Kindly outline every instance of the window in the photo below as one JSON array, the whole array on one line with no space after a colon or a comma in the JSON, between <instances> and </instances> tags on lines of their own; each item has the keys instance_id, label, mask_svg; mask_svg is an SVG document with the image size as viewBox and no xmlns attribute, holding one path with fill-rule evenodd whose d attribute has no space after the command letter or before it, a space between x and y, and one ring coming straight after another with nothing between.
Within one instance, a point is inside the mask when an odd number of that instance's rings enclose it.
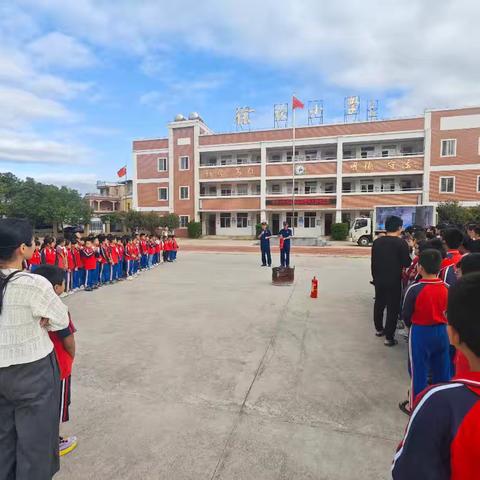
<instances>
[{"instance_id":1,"label":"window","mask_svg":"<svg viewBox=\"0 0 480 480\"><path fill-rule=\"evenodd\" d=\"M189 157L187 156L183 156L179 158L180 163L179 170L189 170Z\"/></svg>"},{"instance_id":2,"label":"window","mask_svg":"<svg viewBox=\"0 0 480 480\"><path fill-rule=\"evenodd\" d=\"M306 181L305 184L305 194L315 194L317 191L317 182L313 181Z\"/></svg>"},{"instance_id":3,"label":"window","mask_svg":"<svg viewBox=\"0 0 480 480\"><path fill-rule=\"evenodd\" d=\"M298 227L298 212L295 212L293 215L293 212L287 212L286 215L286 220L289 226L291 227L293 226L294 228ZM292 220L293 218L294 222L293 224Z\"/></svg>"},{"instance_id":4,"label":"window","mask_svg":"<svg viewBox=\"0 0 480 480\"><path fill-rule=\"evenodd\" d=\"M292 194L292 182L287 182L286 185L286 190L287 194ZM299 192L299 185L298 181L296 182L295 183L295 194L298 194Z\"/></svg>"},{"instance_id":5,"label":"window","mask_svg":"<svg viewBox=\"0 0 480 480\"><path fill-rule=\"evenodd\" d=\"M382 148L382 157L386 157L393 156L396 154L397 149L396 145L383 145Z\"/></svg>"},{"instance_id":6,"label":"window","mask_svg":"<svg viewBox=\"0 0 480 480\"><path fill-rule=\"evenodd\" d=\"M373 157L374 155L374 153L375 147L371 146L367 146L365 147L361 147L361 158L366 158Z\"/></svg>"},{"instance_id":7,"label":"window","mask_svg":"<svg viewBox=\"0 0 480 480\"><path fill-rule=\"evenodd\" d=\"M354 158L354 154L352 150L350 149L343 151L343 158L346 159L350 159Z\"/></svg>"},{"instance_id":8,"label":"window","mask_svg":"<svg viewBox=\"0 0 480 480\"><path fill-rule=\"evenodd\" d=\"M204 185L201 185L200 188L200 196L205 196L206 194L206 189Z\"/></svg>"},{"instance_id":9,"label":"window","mask_svg":"<svg viewBox=\"0 0 480 480\"><path fill-rule=\"evenodd\" d=\"M222 155L220 158L220 164L223 165L227 165L232 163L232 156L230 155Z\"/></svg>"},{"instance_id":10,"label":"window","mask_svg":"<svg viewBox=\"0 0 480 480\"><path fill-rule=\"evenodd\" d=\"M400 187L402 191L409 191L413 189L412 186L412 180L410 179L404 179L400 181Z\"/></svg>"},{"instance_id":11,"label":"window","mask_svg":"<svg viewBox=\"0 0 480 480\"><path fill-rule=\"evenodd\" d=\"M256 183L258 184L255 184L255 193L256 195L260 195L261 193L261 187L260 183Z\"/></svg>"},{"instance_id":12,"label":"window","mask_svg":"<svg viewBox=\"0 0 480 480\"><path fill-rule=\"evenodd\" d=\"M237 195L248 195L248 184L237 184Z\"/></svg>"},{"instance_id":13,"label":"window","mask_svg":"<svg viewBox=\"0 0 480 480\"><path fill-rule=\"evenodd\" d=\"M237 213L237 228L247 228L248 224L248 213Z\"/></svg>"},{"instance_id":14,"label":"window","mask_svg":"<svg viewBox=\"0 0 480 480\"><path fill-rule=\"evenodd\" d=\"M161 201L167 201L168 199L168 187L161 187L159 188L158 189L158 200Z\"/></svg>"},{"instance_id":15,"label":"window","mask_svg":"<svg viewBox=\"0 0 480 480\"><path fill-rule=\"evenodd\" d=\"M317 150L305 150L305 160L308 161L315 161L317 158Z\"/></svg>"},{"instance_id":16,"label":"window","mask_svg":"<svg viewBox=\"0 0 480 480\"><path fill-rule=\"evenodd\" d=\"M237 154L236 159L236 163L239 164L247 164L248 162L248 154Z\"/></svg>"},{"instance_id":17,"label":"window","mask_svg":"<svg viewBox=\"0 0 480 480\"><path fill-rule=\"evenodd\" d=\"M287 162L291 162L292 160L293 155L293 151L289 151L291 152L287 152L286 159ZM299 152L297 150L295 153L295 161L298 161Z\"/></svg>"},{"instance_id":18,"label":"window","mask_svg":"<svg viewBox=\"0 0 480 480\"><path fill-rule=\"evenodd\" d=\"M224 184L226 185L221 185L221 196L231 196L232 194L232 186L230 185Z\"/></svg>"},{"instance_id":19,"label":"window","mask_svg":"<svg viewBox=\"0 0 480 480\"><path fill-rule=\"evenodd\" d=\"M189 222L189 216L184 215L180 215L179 218L179 224L180 228L187 228L187 226Z\"/></svg>"},{"instance_id":20,"label":"window","mask_svg":"<svg viewBox=\"0 0 480 480\"><path fill-rule=\"evenodd\" d=\"M332 150L328 151L327 150L324 154L324 158L327 160L332 160L336 159L336 152Z\"/></svg>"},{"instance_id":21,"label":"window","mask_svg":"<svg viewBox=\"0 0 480 480\"><path fill-rule=\"evenodd\" d=\"M214 184L213 186L209 186L208 191L208 195L211 196L217 196L217 188Z\"/></svg>"},{"instance_id":22,"label":"window","mask_svg":"<svg viewBox=\"0 0 480 480\"><path fill-rule=\"evenodd\" d=\"M167 158L163 157L159 157L161 158L158 158L158 170L159 172L163 172L168 170L168 167Z\"/></svg>"},{"instance_id":23,"label":"window","mask_svg":"<svg viewBox=\"0 0 480 480\"><path fill-rule=\"evenodd\" d=\"M440 177L440 193L454 193L455 189L455 177Z\"/></svg>"},{"instance_id":24,"label":"window","mask_svg":"<svg viewBox=\"0 0 480 480\"><path fill-rule=\"evenodd\" d=\"M365 217L365 219L361 218L363 219L358 219L355 221L354 228L356 230L363 228L368 226L368 221Z\"/></svg>"},{"instance_id":25,"label":"window","mask_svg":"<svg viewBox=\"0 0 480 480\"><path fill-rule=\"evenodd\" d=\"M281 162L281 154L275 154L270 156L270 162L274 163Z\"/></svg>"},{"instance_id":26,"label":"window","mask_svg":"<svg viewBox=\"0 0 480 480\"><path fill-rule=\"evenodd\" d=\"M401 147L401 154L405 156L411 155L414 153L413 148L413 146L405 145Z\"/></svg>"},{"instance_id":27,"label":"window","mask_svg":"<svg viewBox=\"0 0 480 480\"><path fill-rule=\"evenodd\" d=\"M374 184L373 180L369 179L370 180L361 180L361 191L362 193L373 192L374 190Z\"/></svg>"},{"instance_id":28,"label":"window","mask_svg":"<svg viewBox=\"0 0 480 480\"><path fill-rule=\"evenodd\" d=\"M217 162L217 158L215 157L209 157L207 161L208 166L216 166Z\"/></svg>"},{"instance_id":29,"label":"window","mask_svg":"<svg viewBox=\"0 0 480 480\"><path fill-rule=\"evenodd\" d=\"M304 215L304 228L315 228L316 220L316 212L305 212Z\"/></svg>"},{"instance_id":30,"label":"window","mask_svg":"<svg viewBox=\"0 0 480 480\"><path fill-rule=\"evenodd\" d=\"M442 157L455 156L456 154L456 139L448 139L446 140L441 140L441 155Z\"/></svg>"},{"instance_id":31,"label":"window","mask_svg":"<svg viewBox=\"0 0 480 480\"><path fill-rule=\"evenodd\" d=\"M325 193L335 193L335 184L332 182L327 182L329 183L325 183L324 188Z\"/></svg>"},{"instance_id":32,"label":"window","mask_svg":"<svg viewBox=\"0 0 480 480\"><path fill-rule=\"evenodd\" d=\"M274 194L281 193L281 185L279 184L272 184L271 187L271 193Z\"/></svg>"},{"instance_id":33,"label":"window","mask_svg":"<svg viewBox=\"0 0 480 480\"><path fill-rule=\"evenodd\" d=\"M352 183L350 182L343 182L342 185L342 190L344 193L348 193L352 191Z\"/></svg>"},{"instance_id":34,"label":"window","mask_svg":"<svg viewBox=\"0 0 480 480\"><path fill-rule=\"evenodd\" d=\"M230 228L231 226L231 214L229 213L220 213L220 227L223 228Z\"/></svg>"},{"instance_id":35,"label":"window","mask_svg":"<svg viewBox=\"0 0 480 480\"><path fill-rule=\"evenodd\" d=\"M180 198L181 200L185 200L189 199L189 187L187 186L181 186L180 189Z\"/></svg>"},{"instance_id":36,"label":"window","mask_svg":"<svg viewBox=\"0 0 480 480\"><path fill-rule=\"evenodd\" d=\"M391 192L395 191L395 180L393 179L382 179L381 182L381 191L384 192Z\"/></svg>"}]
</instances>

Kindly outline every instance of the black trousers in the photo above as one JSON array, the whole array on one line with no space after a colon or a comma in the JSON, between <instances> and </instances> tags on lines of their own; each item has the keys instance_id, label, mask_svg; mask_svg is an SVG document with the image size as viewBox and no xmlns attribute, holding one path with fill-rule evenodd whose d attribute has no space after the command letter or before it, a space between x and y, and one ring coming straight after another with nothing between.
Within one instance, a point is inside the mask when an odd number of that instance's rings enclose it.
<instances>
[{"instance_id":1,"label":"black trousers","mask_svg":"<svg viewBox=\"0 0 480 480\"><path fill-rule=\"evenodd\" d=\"M30 363L0 368L0 480L51 480L53 476L59 469L59 421L60 387L59 372L55 354L52 353L43 359Z\"/></svg>"},{"instance_id":2,"label":"black trousers","mask_svg":"<svg viewBox=\"0 0 480 480\"><path fill-rule=\"evenodd\" d=\"M261 250L262 264L265 265L271 266L272 262L271 257L270 245L262 245L261 248Z\"/></svg>"},{"instance_id":3,"label":"black trousers","mask_svg":"<svg viewBox=\"0 0 480 480\"><path fill-rule=\"evenodd\" d=\"M393 284L385 284L379 283L375 285L374 323L376 331L380 331L384 330L386 338L390 341L394 339L397 321L400 313L401 295L401 283L400 282ZM387 311L385 325L384 324L384 315L385 307Z\"/></svg>"},{"instance_id":4,"label":"black trousers","mask_svg":"<svg viewBox=\"0 0 480 480\"><path fill-rule=\"evenodd\" d=\"M280 256L281 266L283 267L287 267L288 269L290 262L290 246L285 246L284 244L284 248L280 250Z\"/></svg>"}]
</instances>

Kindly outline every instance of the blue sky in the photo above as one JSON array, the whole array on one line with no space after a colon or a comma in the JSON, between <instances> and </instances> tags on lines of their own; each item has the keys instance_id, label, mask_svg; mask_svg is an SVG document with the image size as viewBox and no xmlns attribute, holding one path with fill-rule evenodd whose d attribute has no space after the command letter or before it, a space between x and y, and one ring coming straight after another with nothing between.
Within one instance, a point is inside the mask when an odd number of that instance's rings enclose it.
<instances>
[{"instance_id":1,"label":"blue sky","mask_svg":"<svg viewBox=\"0 0 480 480\"><path fill-rule=\"evenodd\" d=\"M253 107L252 128L272 127L274 103L288 102L293 91L301 100L324 99L326 123L343 119L343 98L347 95L361 95L363 119L366 99L380 99L380 117L395 117L422 113L424 109L480 104L480 67L475 54L480 46L477 24L480 6L476 0L406 0L402 2L391 0L321 0L205 1L121 0L114 1L88 0L0 0L0 171L11 171L21 177L32 176L41 181L72 186L83 192L94 190L95 179L114 180L117 169L131 162L131 139L166 135L166 124L177 114L198 111L213 131L233 131L235 107L246 105ZM306 123L306 112L298 115L298 124Z\"/></svg>"}]
</instances>

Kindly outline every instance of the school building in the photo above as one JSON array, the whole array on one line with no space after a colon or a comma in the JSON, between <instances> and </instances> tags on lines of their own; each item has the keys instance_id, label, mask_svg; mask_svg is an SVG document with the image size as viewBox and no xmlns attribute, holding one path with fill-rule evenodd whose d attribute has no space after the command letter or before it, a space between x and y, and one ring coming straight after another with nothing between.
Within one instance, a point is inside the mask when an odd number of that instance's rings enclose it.
<instances>
[{"instance_id":1,"label":"school building","mask_svg":"<svg viewBox=\"0 0 480 480\"><path fill-rule=\"evenodd\" d=\"M294 225L296 236L329 236L332 223L370 215L374 206L431 205L450 200L458 200L464 205L477 205L480 199L480 107L443 110L427 110L423 116L400 119L296 127L296 162L292 162L292 127L215 134L197 114L191 114L188 119L179 115L168 126L168 137L133 141L133 208L143 211L172 212L180 216L181 228L176 231L180 236L185 235L188 221L201 221L204 235L248 236L254 234L256 223L266 220L275 234L284 220ZM294 209L292 202L293 175L295 179Z\"/></svg>"}]
</instances>

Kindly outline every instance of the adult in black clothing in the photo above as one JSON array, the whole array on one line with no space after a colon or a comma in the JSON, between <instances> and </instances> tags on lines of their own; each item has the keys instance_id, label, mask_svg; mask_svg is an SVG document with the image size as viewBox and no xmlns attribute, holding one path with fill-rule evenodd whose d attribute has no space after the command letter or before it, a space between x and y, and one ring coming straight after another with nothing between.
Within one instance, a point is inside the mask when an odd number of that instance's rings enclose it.
<instances>
[{"instance_id":1,"label":"adult in black clothing","mask_svg":"<svg viewBox=\"0 0 480 480\"><path fill-rule=\"evenodd\" d=\"M401 282L403 269L411 265L411 259L407 242L400 237L402 230L403 222L401 218L396 216L387 217L385 224L386 235L376 239L373 244L371 262L372 277L375 288L374 321L377 336L386 336L385 346L396 346L395 334L396 326L400 310L401 296ZM385 326L383 320L385 307L387 311Z\"/></svg>"}]
</instances>

